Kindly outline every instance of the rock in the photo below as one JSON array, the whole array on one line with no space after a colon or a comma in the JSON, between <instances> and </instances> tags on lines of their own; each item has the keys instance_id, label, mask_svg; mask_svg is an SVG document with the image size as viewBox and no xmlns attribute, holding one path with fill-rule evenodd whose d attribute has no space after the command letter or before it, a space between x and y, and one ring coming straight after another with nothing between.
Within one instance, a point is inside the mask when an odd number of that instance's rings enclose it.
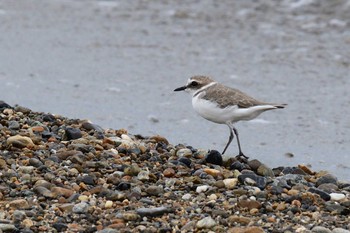
<instances>
[{"instance_id":1,"label":"rock","mask_svg":"<svg viewBox=\"0 0 350 233\"><path fill-rule=\"evenodd\" d=\"M16 230L18 229L15 227L16 226L12 224L0 223L0 231L3 232L12 232Z\"/></svg>"},{"instance_id":2,"label":"rock","mask_svg":"<svg viewBox=\"0 0 350 233\"><path fill-rule=\"evenodd\" d=\"M282 173L286 175L289 174L303 175L307 175L306 174L303 170L298 167L285 167L282 171Z\"/></svg>"},{"instance_id":3,"label":"rock","mask_svg":"<svg viewBox=\"0 0 350 233\"><path fill-rule=\"evenodd\" d=\"M192 151L190 149L186 148L183 148L179 150L176 152L176 155L179 157L191 157L192 155Z\"/></svg>"},{"instance_id":4,"label":"rock","mask_svg":"<svg viewBox=\"0 0 350 233\"><path fill-rule=\"evenodd\" d=\"M5 108L11 109L12 107L6 103L4 101L0 100L0 110L7 109Z\"/></svg>"},{"instance_id":5,"label":"rock","mask_svg":"<svg viewBox=\"0 0 350 233\"><path fill-rule=\"evenodd\" d=\"M126 190L130 189L131 185L130 183L126 182L121 182L117 185L116 189L117 187L117 190Z\"/></svg>"},{"instance_id":6,"label":"rock","mask_svg":"<svg viewBox=\"0 0 350 233\"><path fill-rule=\"evenodd\" d=\"M73 196L74 191L73 190L60 187L53 187L51 190L51 191L54 195L55 196L63 196L67 198L69 198L72 194Z\"/></svg>"},{"instance_id":7,"label":"rock","mask_svg":"<svg viewBox=\"0 0 350 233\"><path fill-rule=\"evenodd\" d=\"M338 190L338 186L336 184L330 183L324 183L326 184L322 184L317 187L319 189L328 193L330 193Z\"/></svg>"},{"instance_id":8,"label":"rock","mask_svg":"<svg viewBox=\"0 0 350 233\"><path fill-rule=\"evenodd\" d=\"M124 220L129 221L135 221L139 219L140 217L140 215L136 213L132 212L125 212L127 213L123 213L122 216Z\"/></svg>"},{"instance_id":9,"label":"rock","mask_svg":"<svg viewBox=\"0 0 350 233\"><path fill-rule=\"evenodd\" d=\"M80 129L77 128L67 127L65 131L65 136L68 141L81 138L82 137L82 133L81 133Z\"/></svg>"},{"instance_id":10,"label":"rock","mask_svg":"<svg viewBox=\"0 0 350 233\"><path fill-rule=\"evenodd\" d=\"M141 168L136 165L131 165L127 167L124 170L125 175L135 176L139 175L138 174L141 170Z\"/></svg>"},{"instance_id":11,"label":"rock","mask_svg":"<svg viewBox=\"0 0 350 233\"><path fill-rule=\"evenodd\" d=\"M41 166L43 166L43 164L39 159L35 158L30 158L29 161L29 165L30 165L37 168Z\"/></svg>"},{"instance_id":12,"label":"rock","mask_svg":"<svg viewBox=\"0 0 350 233\"><path fill-rule=\"evenodd\" d=\"M230 225L236 225L235 223L243 224L244 225L248 225L252 220L250 218L246 217L238 216L235 215L228 217L228 222L232 224Z\"/></svg>"},{"instance_id":13,"label":"rock","mask_svg":"<svg viewBox=\"0 0 350 233\"><path fill-rule=\"evenodd\" d=\"M44 197L49 198L53 198L55 197L54 193L53 193L48 189L42 186L37 186L34 188L34 192Z\"/></svg>"},{"instance_id":14,"label":"rock","mask_svg":"<svg viewBox=\"0 0 350 233\"><path fill-rule=\"evenodd\" d=\"M13 213L13 220L14 222L18 222L23 221L26 217L26 215L24 211L15 210Z\"/></svg>"},{"instance_id":15,"label":"rock","mask_svg":"<svg viewBox=\"0 0 350 233\"><path fill-rule=\"evenodd\" d=\"M334 228L332 231L332 233L350 233L350 231L342 228Z\"/></svg>"},{"instance_id":16,"label":"rock","mask_svg":"<svg viewBox=\"0 0 350 233\"><path fill-rule=\"evenodd\" d=\"M230 166L230 170L235 170L242 171L244 168L245 170L245 166L241 163L242 162L237 161L233 162Z\"/></svg>"},{"instance_id":17,"label":"rock","mask_svg":"<svg viewBox=\"0 0 350 233\"><path fill-rule=\"evenodd\" d=\"M180 157L178 160L179 162L190 168L191 167L191 163L192 163L190 159L186 157Z\"/></svg>"},{"instance_id":18,"label":"rock","mask_svg":"<svg viewBox=\"0 0 350 233\"><path fill-rule=\"evenodd\" d=\"M192 197L193 196L189 193L185 194L182 196L183 201L184 200L190 200Z\"/></svg>"},{"instance_id":19,"label":"rock","mask_svg":"<svg viewBox=\"0 0 350 233\"><path fill-rule=\"evenodd\" d=\"M265 233L265 231L260 227L253 226L251 227L245 227L243 228L239 227L235 227L231 228L226 232L229 233ZM285 231L288 232L290 231Z\"/></svg>"},{"instance_id":20,"label":"rock","mask_svg":"<svg viewBox=\"0 0 350 233\"><path fill-rule=\"evenodd\" d=\"M236 178L231 178L227 179L224 179L223 181L225 185L226 189L234 189L236 186L238 182L238 179Z\"/></svg>"},{"instance_id":21,"label":"rock","mask_svg":"<svg viewBox=\"0 0 350 233\"><path fill-rule=\"evenodd\" d=\"M316 226L312 228L311 232L316 233L332 233L330 232L332 231L327 228L320 226Z\"/></svg>"},{"instance_id":22,"label":"rock","mask_svg":"<svg viewBox=\"0 0 350 233\"><path fill-rule=\"evenodd\" d=\"M176 173L174 169L172 168L166 168L163 172L163 174L164 176L170 178L168 177L173 177Z\"/></svg>"},{"instance_id":23,"label":"rock","mask_svg":"<svg viewBox=\"0 0 350 233\"><path fill-rule=\"evenodd\" d=\"M316 193L316 194L320 195L321 198L326 201L329 201L331 198L329 194L317 188L311 187L308 191L312 193Z\"/></svg>"},{"instance_id":24,"label":"rock","mask_svg":"<svg viewBox=\"0 0 350 233\"><path fill-rule=\"evenodd\" d=\"M271 171L273 170L269 168L265 165L263 164L259 166L257 170L257 174L265 177L273 177L275 176L273 171Z\"/></svg>"},{"instance_id":25,"label":"rock","mask_svg":"<svg viewBox=\"0 0 350 233\"><path fill-rule=\"evenodd\" d=\"M262 164L259 160L255 159L248 161L248 163L249 167L254 171L258 171L257 170Z\"/></svg>"},{"instance_id":26,"label":"rock","mask_svg":"<svg viewBox=\"0 0 350 233\"><path fill-rule=\"evenodd\" d=\"M103 128L98 125L92 123L87 121L86 121L82 123L82 128L84 128L86 130L92 130L100 132L103 132Z\"/></svg>"},{"instance_id":27,"label":"rock","mask_svg":"<svg viewBox=\"0 0 350 233\"><path fill-rule=\"evenodd\" d=\"M9 129L16 130L20 129L20 124L16 121L9 121L8 126Z\"/></svg>"},{"instance_id":28,"label":"rock","mask_svg":"<svg viewBox=\"0 0 350 233\"><path fill-rule=\"evenodd\" d=\"M206 217L202 219L197 222L196 227L199 229L210 229L217 225L217 224L214 219L213 219L209 216L210 217Z\"/></svg>"},{"instance_id":29,"label":"rock","mask_svg":"<svg viewBox=\"0 0 350 233\"><path fill-rule=\"evenodd\" d=\"M264 189L266 187L267 183L267 181L265 177L258 176L254 174L242 174L238 176L238 179L240 183L248 185L253 185L260 188L260 189ZM253 180L254 182L250 181Z\"/></svg>"},{"instance_id":30,"label":"rock","mask_svg":"<svg viewBox=\"0 0 350 233\"><path fill-rule=\"evenodd\" d=\"M301 164L302 165L298 165L298 169L299 168L307 174L309 175L313 175L316 173L312 171L311 170L311 169L305 165Z\"/></svg>"},{"instance_id":31,"label":"rock","mask_svg":"<svg viewBox=\"0 0 350 233\"><path fill-rule=\"evenodd\" d=\"M55 222L57 223L53 223L52 227L53 225L53 229L54 228L59 232L63 232L67 230L68 227L67 224L63 223Z\"/></svg>"},{"instance_id":32,"label":"rock","mask_svg":"<svg viewBox=\"0 0 350 233\"><path fill-rule=\"evenodd\" d=\"M148 181L150 179L149 175L149 171L147 170L141 170L137 175L138 180L143 181Z\"/></svg>"},{"instance_id":33,"label":"rock","mask_svg":"<svg viewBox=\"0 0 350 233\"><path fill-rule=\"evenodd\" d=\"M257 209L261 208L261 206L262 206L260 202L253 200L240 200L240 202L239 200L237 204L238 206L238 207L242 208L246 208L250 210L254 208Z\"/></svg>"},{"instance_id":34,"label":"rock","mask_svg":"<svg viewBox=\"0 0 350 233\"><path fill-rule=\"evenodd\" d=\"M207 168L204 168L203 171L209 175L213 176L214 177L218 177L221 173L219 170Z\"/></svg>"},{"instance_id":35,"label":"rock","mask_svg":"<svg viewBox=\"0 0 350 233\"><path fill-rule=\"evenodd\" d=\"M330 194L330 199L333 201L340 201L344 199L345 199L346 196L344 194L340 193L330 193L329 196Z\"/></svg>"},{"instance_id":36,"label":"rock","mask_svg":"<svg viewBox=\"0 0 350 233\"><path fill-rule=\"evenodd\" d=\"M28 148L34 147L34 144L31 138L24 136L18 135L14 135L16 136L12 136L7 139L7 144L19 148L30 147Z\"/></svg>"},{"instance_id":37,"label":"rock","mask_svg":"<svg viewBox=\"0 0 350 233\"><path fill-rule=\"evenodd\" d=\"M140 215L141 216L148 216L153 217L160 216L166 213L170 213L174 212L174 210L170 208L166 207L157 207L155 208L140 208L136 210L136 213Z\"/></svg>"},{"instance_id":38,"label":"rock","mask_svg":"<svg viewBox=\"0 0 350 233\"><path fill-rule=\"evenodd\" d=\"M89 204L88 204L85 202L80 202L82 203L75 204L72 209L73 212L77 214L86 214L88 212L89 208Z\"/></svg>"},{"instance_id":39,"label":"rock","mask_svg":"<svg viewBox=\"0 0 350 233\"><path fill-rule=\"evenodd\" d=\"M145 191L150 195L157 196L158 196L164 193L164 190L162 186L150 185L152 186L147 187Z\"/></svg>"},{"instance_id":40,"label":"rock","mask_svg":"<svg viewBox=\"0 0 350 233\"><path fill-rule=\"evenodd\" d=\"M27 209L29 208L29 204L28 204L27 200L23 199L16 199L18 200L14 200L9 203L9 206L14 209Z\"/></svg>"},{"instance_id":41,"label":"rock","mask_svg":"<svg viewBox=\"0 0 350 233\"><path fill-rule=\"evenodd\" d=\"M200 185L202 186L198 186L196 189L196 192L199 193L205 192L211 187L207 185Z\"/></svg>"},{"instance_id":42,"label":"rock","mask_svg":"<svg viewBox=\"0 0 350 233\"><path fill-rule=\"evenodd\" d=\"M334 176L330 174L327 174L323 176L318 179L316 183L316 187L317 187L323 184L329 183L337 185L338 179Z\"/></svg>"},{"instance_id":43,"label":"rock","mask_svg":"<svg viewBox=\"0 0 350 233\"><path fill-rule=\"evenodd\" d=\"M221 166L223 164L223 160L222 156L218 151L214 150L210 150L206 155L205 157L205 161L208 163L209 163Z\"/></svg>"}]
</instances>

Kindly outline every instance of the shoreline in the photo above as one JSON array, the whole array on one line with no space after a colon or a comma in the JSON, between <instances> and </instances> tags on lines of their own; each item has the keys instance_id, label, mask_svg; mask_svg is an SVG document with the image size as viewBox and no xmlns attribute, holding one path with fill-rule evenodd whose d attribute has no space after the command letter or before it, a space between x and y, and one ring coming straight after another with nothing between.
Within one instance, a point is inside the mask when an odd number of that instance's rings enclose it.
<instances>
[{"instance_id":1,"label":"shoreline","mask_svg":"<svg viewBox=\"0 0 350 233\"><path fill-rule=\"evenodd\" d=\"M86 120L70 119L58 115L36 112L21 106L12 107L0 100L0 154L0 232L45 232L49 231L90 232L191 232L195 231L210 232L350 232L350 182L344 182L325 171L313 171L305 165L272 168L253 158L246 160L232 158L228 161L223 161L220 152L197 149L179 144L174 146L164 137L157 135L146 137L139 135L131 135L124 129L104 129Z\"/></svg>"}]
</instances>

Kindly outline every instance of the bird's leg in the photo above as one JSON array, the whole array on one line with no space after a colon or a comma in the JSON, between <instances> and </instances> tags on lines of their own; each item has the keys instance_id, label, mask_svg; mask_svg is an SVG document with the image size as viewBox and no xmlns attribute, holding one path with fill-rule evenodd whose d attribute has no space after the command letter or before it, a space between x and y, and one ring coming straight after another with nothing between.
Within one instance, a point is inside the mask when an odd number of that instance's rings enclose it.
<instances>
[{"instance_id":1,"label":"bird's leg","mask_svg":"<svg viewBox=\"0 0 350 233\"><path fill-rule=\"evenodd\" d=\"M232 127L233 130L236 136L239 150L239 154L238 157L245 157L243 158L247 159L250 157L245 156L242 151L241 149L240 142L237 129L234 127Z\"/></svg>"},{"instance_id":2,"label":"bird's leg","mask_svg":"<svg viewBox=\"0 0 350 233\"><path fill-rule=\"evenodd\" d=\"M226 150L232 141L232 140L234 136L232 130L232 129L229 125L230 130L230 134L228 142L223 151L222 154L224 154Z\"/></svg>"}]
</instances>

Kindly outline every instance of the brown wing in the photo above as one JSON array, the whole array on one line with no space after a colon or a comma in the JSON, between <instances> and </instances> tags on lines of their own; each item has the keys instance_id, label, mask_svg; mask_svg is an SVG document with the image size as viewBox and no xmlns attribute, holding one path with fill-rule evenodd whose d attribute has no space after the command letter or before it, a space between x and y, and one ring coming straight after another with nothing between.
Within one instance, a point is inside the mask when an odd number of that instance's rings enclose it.
<instances>
[{"instance_id":1,"label":"brown wing","mask_svg":"<svg viewBox=\"0 0 350 233\"><path fill-rule=\"evenodd\" d=\"M206 93L202 98L209 100L210 100L212 96L216 96L216 101L220 107L224 108L231 105L238 105L238 107L243 108L247 108L252 106L261 105L265 103L260 101L259 101L238 90L233 88L227 87L221 84L216 84L218 88L210 88L204 92L206 92ZM218 98L217 97L217 96L222 96Z\"/></svg>"}]
</instances>

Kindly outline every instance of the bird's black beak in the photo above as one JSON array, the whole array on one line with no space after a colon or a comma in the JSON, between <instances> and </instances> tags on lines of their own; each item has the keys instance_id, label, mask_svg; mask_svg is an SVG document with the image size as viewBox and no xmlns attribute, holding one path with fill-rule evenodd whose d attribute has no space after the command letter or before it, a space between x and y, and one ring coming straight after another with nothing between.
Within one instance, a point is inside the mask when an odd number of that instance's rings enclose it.
<instances>
[{"instance_id":1,"label":"bird's black beak","mask_svg":"<svg viewBox=\"0 0 350 233\"><path fill-rule=\"evenodd\" d=\"M183 86L178 88L177 88L173 91L182 91L186 89L187 87L188 86Z\"/></svg>"}]
</instances>

